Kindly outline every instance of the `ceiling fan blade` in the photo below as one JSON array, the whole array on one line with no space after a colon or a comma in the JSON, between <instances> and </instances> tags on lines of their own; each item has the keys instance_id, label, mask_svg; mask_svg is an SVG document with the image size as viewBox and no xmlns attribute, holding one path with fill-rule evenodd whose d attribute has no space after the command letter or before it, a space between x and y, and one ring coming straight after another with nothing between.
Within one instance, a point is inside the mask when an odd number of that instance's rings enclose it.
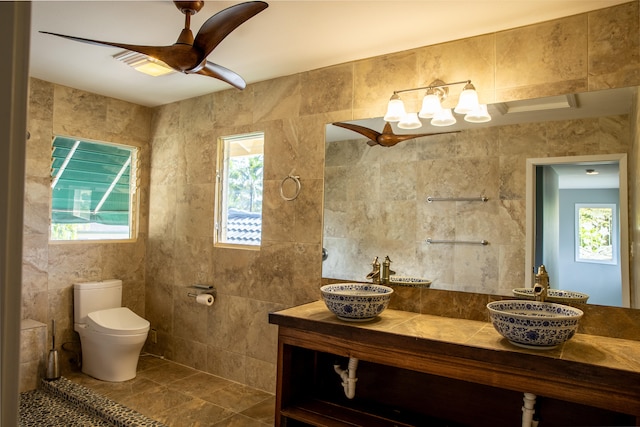
<instances>
[{"instance_id":1,"label":"ceiling fan blade","mask_svg":"<svg viewBox=\"0 0 640 427\"><path fill-rule=\"evenodd\" d=\"M349 123L339 122L334 122L333 125L354 131L364 136L377 143L378 137L382 135L374 130L361 126Z\"/></svg>"},{"instance_id":2,"label":"ceiling fan blade","mask_svg":"<svg viewBox=\"0 0 640 427\"><path fill-rule=\"evenodd\" d=\"M212 16L202 25L195 38L193 45L198 51L200 56L198 63L206 58L224 38L240 25L249 19L268 7L267 3L260 1L253 1L235 5L221 11Z\"/></svg>"},{"instance_id":3,"label":"ceiling fan blade","mask_svg":"<svg viewBox=\"0 0 640 427\"><path fill-rule=\"evenodd\" d=\"M242 77L233 71L226 68L217 64L207 61L204 67L197 71L192 74L199 74L211 77L216 78L229 84L237 88L242 90L246 87L246 83Z\"/></svg>"},{"instance_id":4,"label":"ceiling fan blade","mask_svg":"<svg viewBox=\"0 0 640 427\"><path fill-rule=\"evenodd\" d=\"M145 46L111 42L95 40L60 34L46 31L39 31L40 33L52 35L68 39L79 42L101 46L108 47L116 47L137 52L162 60L167 53L171 51L172 46Z\"/></svg>"}]
</instances>

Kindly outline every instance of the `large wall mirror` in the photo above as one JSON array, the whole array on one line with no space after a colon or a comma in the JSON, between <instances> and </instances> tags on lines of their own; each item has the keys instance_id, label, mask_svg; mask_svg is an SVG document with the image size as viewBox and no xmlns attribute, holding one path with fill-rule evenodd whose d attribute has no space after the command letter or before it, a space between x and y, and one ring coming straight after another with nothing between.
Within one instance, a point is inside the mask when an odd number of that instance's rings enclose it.
<instances>
[{"instance_id":1,"label":"large wall mirror","mask_svg":"<svg viewBox=\"0 0 640 427\"><path fill-rule=\"evenodd\" d=\"M323 278L365 281L374 257L390 256L395 274L432 280L431 288L511 296L513 288L531 286L534 266L548 261L552 288L572 290L573 282L566 279L567 265L534 257L543 252L541 239L536 249L535 224L540 228L545 224L542 217L535 218L535 193L529 194L534 186L527 181L551 168L557 174L566 174L571 167L584 171L597 167L603 173L613 168L618 185L607 193L617 195L617 202L582 200L576 188L571 197L574 214L577 205L614 205L616 225L611 228L616 260L583 263L615 268L621 278L614 291L592 291L594 304L629 306L629 274L628 239L626 155L630 153L635 130L631 120L636 102L635 87L488 105L492 122L468 125L459 117L455 126L438 129L428 126L410 132L393 126L394 133L456 132L417 138L402 142L392 147L370 146L365 138L354 132L328 124L326 130L323 259ZM385 121L377 118L352 122L381 132ZM572 254L575 262L575 238L571 236ZM548 166L540 159L551 159ZM548 219L549 234L553 228ZM583 194L596 193L587 189ZM566 231L566 226L555 226Z\"/></svg>"}]
</instances>

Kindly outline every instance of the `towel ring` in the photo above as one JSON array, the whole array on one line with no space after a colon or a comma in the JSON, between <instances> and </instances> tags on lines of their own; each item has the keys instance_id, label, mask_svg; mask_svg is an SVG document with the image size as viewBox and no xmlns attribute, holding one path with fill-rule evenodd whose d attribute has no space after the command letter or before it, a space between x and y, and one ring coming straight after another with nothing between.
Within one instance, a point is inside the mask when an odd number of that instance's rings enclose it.
<instances>
[{"instance_id":1,"label":"towel ring","mask_svg":"<svg viewBox=\"0 0 640 427\"><path fill-rule=\"evenodd\" d=\"M295 170L294 168L287 177L283 179L280 186L280 194L282 198L286 201L290 201L295 200L298 196L301 190L301 183L299 179L300 177L293 174ZM287 180L291 180L295 182L296 188L295 194L291 197L284 196L284 188L283 190L284 185Z\"/></svg>"}]
</instances>

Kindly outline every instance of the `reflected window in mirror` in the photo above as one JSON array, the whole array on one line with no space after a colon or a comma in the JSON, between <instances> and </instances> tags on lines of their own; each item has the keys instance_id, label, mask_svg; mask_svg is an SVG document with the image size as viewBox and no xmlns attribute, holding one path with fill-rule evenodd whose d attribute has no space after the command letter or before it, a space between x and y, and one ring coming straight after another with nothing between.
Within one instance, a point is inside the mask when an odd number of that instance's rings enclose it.
<instances>
[{"instance_id":1,"label":"reflected window in mirror","mask_svg":"<svg viewBox=\"0 0 640 427\"><path fill-rule=\"evenodd\" d=\"M575 231L576 236L575 249L576 262L582 262L612 264L617 264L617 251L615 251L615 245L617 224L616 217L616 206L613 204L575 204L575 210L576 214Z\"/></svg>"}]
</instances>

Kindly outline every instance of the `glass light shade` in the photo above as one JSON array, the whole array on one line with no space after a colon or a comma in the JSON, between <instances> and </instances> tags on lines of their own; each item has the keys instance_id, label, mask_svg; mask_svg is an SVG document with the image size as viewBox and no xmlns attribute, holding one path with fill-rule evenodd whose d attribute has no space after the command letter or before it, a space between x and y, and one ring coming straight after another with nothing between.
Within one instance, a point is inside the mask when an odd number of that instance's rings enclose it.
<instances>
[{"instance_id":1,"label":"glass light shade","mask_svg":"<svg viewBox=\"0 0 640 427\"><path fill-rule=\"evenodd\" d=\"M154 60L137 65L133 65L133 68L140 72L154 77L174 73L175 71L160 61Z\"/></svg>"},{"instance_id":2,"label":"glass light shade","mask_svg":"<svg viewBox=\"0 0 640 427\"><path fill-rule=\"evenodd\" d=\"M478 96L474 86L469 82L464 88L460 95L458 103L454 110L457 114L466 114L472 112L478 108L479 104Z\"/></svg>"},{"instance_id":3,"label":"glass light shade","mask_svg":"<svg viewBox=\"0 0 640 427\"><path fill-rule=\"evenodd\" d=\"M136 52L125 50L113 55L114 59L118 60L140 72L153 76L159 76L177 72L165 63L155 58Z\"/></svg>"},{"instance_id":4,"label":"glass light shade","mask_svg":"<svg viewBox=\"0 0 640 427\"><path fill-rule=\"evenodd\" d=\"M434 115L433 119L431 121L431 125L441 127L450 126L456 123L456 119L454 117L450 108L446 108L448 109L443 109Z\"/></svg>"},{"instance_id":5,"label":"glass light shade","mask_svg":"<svg viewBox=\"0 0 640 427\"><path fill-rule=\"evenodd\" d=\"M395 92L390 99L386 113L383 119L387 122L397 122L407 115L406 113L403 101L399 97Z\"/></svg>"},{"instance_id":6,"label":"glass light shade","mask_svg":"<svg viewBox=\"0 0 640 427\"><path fill-rule=\"evenodd\" d=\"M480 104L477 110L475 110L465 115L464 120L471 123L482 123L491 121L491 116L488 112L486 104Z\"/></svg>"},{"instance_id":7,"label":"glass light shade","mask_svg":"<svg viewBox=\"0 0 640 427\"><path fill-rule=\"evenodd\" d=\"M435 93L427 93L423 99L422 107L418 115L422 118L432 118L436 113L442 109L439 97Z\"/></svg>"},{"instance_id":8,"label":"glass light shade","mask_svg":"<svg viewBox=\"0 0 640 427\"><path fill-rule=\"evenodd\" d=\"M398 123L398 127L402 129L414 129L421 128L422 124L418 117L416 112L406 114L404 118Z\"/></svg>"}]
</instances>

